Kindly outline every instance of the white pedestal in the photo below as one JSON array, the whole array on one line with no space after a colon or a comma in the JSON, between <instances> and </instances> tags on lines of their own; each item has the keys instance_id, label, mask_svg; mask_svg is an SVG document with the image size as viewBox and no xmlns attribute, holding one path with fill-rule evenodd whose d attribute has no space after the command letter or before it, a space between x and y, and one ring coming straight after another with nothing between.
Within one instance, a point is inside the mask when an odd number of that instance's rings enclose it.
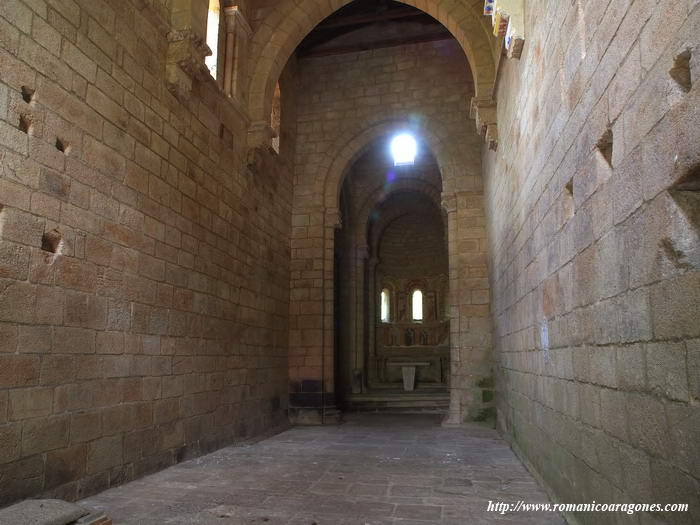
<instances>
[{"instance_id":1,"label":"white pedestal","mask_svg":"<svg viewBox=\"0 0 700 525\"><path fill-rule=\"evenodd\" d=\"M413 391L415 386L415 378L416 366L402 366L403 384L405 391Z\"/></svg>"},{"instance_id":2,"label":"white pedestal","mask_svg":"<svg viewBox=\"0 0 700 525\"><path fill-rule=\"evenodd\" d=\"M400 366L402 370L403 383L404 391L413 391L415 387L416 368L420 366L430 366L430 362L390 362L387 366Z\"/></svg>"}]
</instances>

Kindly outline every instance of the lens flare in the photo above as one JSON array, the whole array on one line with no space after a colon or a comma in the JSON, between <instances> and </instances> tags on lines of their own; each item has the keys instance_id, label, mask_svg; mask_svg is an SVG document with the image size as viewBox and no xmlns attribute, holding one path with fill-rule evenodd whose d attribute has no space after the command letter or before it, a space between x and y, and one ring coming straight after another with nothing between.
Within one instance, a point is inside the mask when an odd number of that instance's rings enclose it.
<instances>
[{"instance_id":1,"label":"lens flare","mask_svg":"<svg viewBox=\"0 0 700 525\"><path fill-rule=\"evenodd\" d=\"M394 166L410 165L414 164L417 148L416 140L409 133L402 133L394 138L391 143L391 151L394 161Z\"/></svg>"}]
</instances>

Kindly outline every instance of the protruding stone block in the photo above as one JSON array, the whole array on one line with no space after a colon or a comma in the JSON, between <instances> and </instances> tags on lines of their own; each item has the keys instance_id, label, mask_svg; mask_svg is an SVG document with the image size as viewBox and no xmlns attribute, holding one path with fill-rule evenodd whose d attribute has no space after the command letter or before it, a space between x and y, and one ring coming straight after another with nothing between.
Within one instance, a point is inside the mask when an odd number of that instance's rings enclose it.
<instances>
[{"instance_id":1,"label":"protruding stone block","mask_svg":"<svg viewBox=\"0 0 700 525\"><path fill-rule=\"evenodd\" d=\"M491 150L496 151L498 143L498 135L496 123L497 121L497 104L490 99L481 99L474 96L471 101L470 113L470 117L475 119L476 128L478 133L485 139Z\"/></svg>"},{"instance_id":2,"label":"protruding stone block","mask_svg":"<svg viewBox=\"0 0 700 525\"><path fill-rule=\"evenodd\" d=\"M199 76L209 74L204 63L204 58L212 53L202 37L190 30L175 30L168 33L168 40L169 44L167 56L166 75L166 80L168 88L177 98L184 101L188 100L192 89L193 80Z\"/></svg>"},{"instance_id":3,"label":"protruding stone block","mask_svg":"<svg viewBox=\"0 0 700 525\"><path fill-rule=\"evenodd\" d=\"M4 524L23 525L67 525L72 523L89 514L89 511L77 505L60 500L50 499L43 500L26 500L1 510L0 511L0 523Z\"/></svg>"}]
</instances>

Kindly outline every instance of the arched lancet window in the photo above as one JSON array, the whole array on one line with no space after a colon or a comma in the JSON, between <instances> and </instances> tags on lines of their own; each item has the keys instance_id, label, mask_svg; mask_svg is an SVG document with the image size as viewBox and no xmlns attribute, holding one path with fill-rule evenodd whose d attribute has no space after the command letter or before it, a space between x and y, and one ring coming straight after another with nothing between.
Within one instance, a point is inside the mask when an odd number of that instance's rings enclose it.
<instances>
[{"instance_id":1,"label":"arched lancet window","mask_svg":"<svg viewBox=\"0 0 700 525\"><path fill-rule=\"evenodd\" d=\"M380 297L380 320L385 323L390 322L390 314L391 316L390 307L390 293L388 289L382 289Z\"/></svg>"},{"instance_id":2,"label":"arched lancet window","mask_svg":"<svg viewBox=\"0 0 700 525\"><path fill-rule=\"evenodd\" d=\"M415 321L423 321L423 294L421 290L417 289L412 292L412 319Z\"/></svg>"},{"instance_id":3,"label":"arched lancet window","mask_svg":"<svg viewBox=\"0 0 700 525\"><path fill-rule=\"evenodd\" d=\"M211 74L214 78L217 78L217 68L220 27L220 0L209 0L209 5L207 21L207 27L206 42L208 46L212 51L212 55L205 58L205 63Z\"/></svg>"},{"instance_id":4,"label":"arched lancet window","mask_svg":"<svg viewBox=\"0 0 700 525\"><path fill-rule=\"evenodd\" d=\"M274 134L272 141L272 147L279 155L280 147L281 119L281 97L280 84L277 82L272 104L271 120L270 124Z\"/></svg>"}]
</instances>

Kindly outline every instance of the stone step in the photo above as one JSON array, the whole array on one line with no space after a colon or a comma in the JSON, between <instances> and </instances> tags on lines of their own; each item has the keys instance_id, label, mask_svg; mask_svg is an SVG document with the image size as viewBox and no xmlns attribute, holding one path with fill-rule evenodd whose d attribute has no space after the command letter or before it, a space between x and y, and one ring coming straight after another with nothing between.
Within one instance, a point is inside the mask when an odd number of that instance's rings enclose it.
<instances>
[{"instance_id":1,"label":"stone step","mask_svg":"<svg viewBox=\"0 0 700 525\"><path fill-rule=\"evenodd\" d=\"M411 392L409 393L385 393L355 394L349 400L347 411L353 412L409 413L427 413L442 414L447 412L450 398L448 393L429 393Z\"/></svg>"},{"instance_id":2,"label":"stone step","mask_svg":"<svg viewBox=\"0 0 700 525\"><path fill-rule=\"evenodd\" d=\"M446 414L448 410L448 406L440 407L398 407L386 406L382 407L378 406L363 406L359 407L355 406L348 409L348 413L362 413L393 414L435 414L442 415Z\"/></svg>"}]
</instances>

